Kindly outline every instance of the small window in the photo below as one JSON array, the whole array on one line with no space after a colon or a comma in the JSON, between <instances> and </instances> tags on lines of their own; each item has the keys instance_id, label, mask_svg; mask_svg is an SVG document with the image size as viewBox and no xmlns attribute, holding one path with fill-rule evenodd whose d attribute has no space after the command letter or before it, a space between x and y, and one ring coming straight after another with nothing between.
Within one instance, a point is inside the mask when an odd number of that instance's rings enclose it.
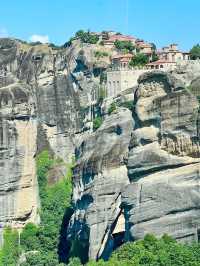
<instances>
[{"instance_id":1,"label":"small window","mask_svg":"<svg viewBox=\"0 0 200 266\"><path fill-rule=\"evenodd\" d=\"M163 65L160 65L160 68L163 68Z\"/></svg>"}]
</instances>

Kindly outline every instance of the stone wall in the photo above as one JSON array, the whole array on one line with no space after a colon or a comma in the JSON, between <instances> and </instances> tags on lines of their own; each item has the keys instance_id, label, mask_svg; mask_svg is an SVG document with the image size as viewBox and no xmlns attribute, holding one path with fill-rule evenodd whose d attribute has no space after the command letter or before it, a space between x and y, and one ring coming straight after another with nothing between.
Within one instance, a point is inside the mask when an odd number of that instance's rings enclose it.
<instances>
[{"instance_id":1,"label":"stone wall","mask_svg":"<svg viewBox=\"0 0 200 266\"><path fill-rule=\"evenodd\" d=\"M127 88L132 88L137 85L137 81L140 75L144 73L149 70L141 69L143 70L109 70L107 73L107 97L115 97L123 91L129 89Z\"/></svg>"}]
</instances>

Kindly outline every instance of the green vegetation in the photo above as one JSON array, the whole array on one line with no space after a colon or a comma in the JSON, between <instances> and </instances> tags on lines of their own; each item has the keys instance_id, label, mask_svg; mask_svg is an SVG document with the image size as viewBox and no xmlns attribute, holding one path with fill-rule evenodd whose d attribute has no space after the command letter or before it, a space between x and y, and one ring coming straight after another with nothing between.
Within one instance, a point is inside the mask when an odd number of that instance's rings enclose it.
<instances>
[{"instance_id":1,"label":"green vegetation","mask_svg":"<svg viewBox=\"0 0 200 266\"><path fill-rule=\"evenodd\" d=\"M152 62L154 62L158 60L159 58L157 54L156 55L155 50L152 55Z\"/></svg>"},{"instance_id":2,"label":"green vegetation","mask_svg":"<svg viewBox=\"0 0 200 266\"><path fill-rule=\"evenodd\" d=\"M4 229L4 243L2 248L0 251L0 266L15 266L17 263L18 257L19 259L20 249L18 243L19 242L19 238L17 230L14 230L9 227L8 227Z\"/></svg>"},{"instance_id":3,"label":"green vegetation","mask_svg":"<svg viewBox=\"0 0 200 266\"><path fill-rule=\"evenodd\" d=\"M196 45L194 45L190 51L190 56L192 60L200 59L200 45L198 44Z\"/></svg>"},{"instance_id":4,"label":"green vegetation","mask_svg":"<svg viewBox=\"0 0 200 266\"><path fill-rule=\"evenodd\" d=\"M93 121L93 129L96 130L102 125L103 121L102 117L101 116L97 116Z\"/></svg>"},{"instance_id":5,"label":"green vegetation","mask_svg":"<svg viewBox=\"0 0 200 266\"><path fill-rule=\"evenodd\" d=\"M80 30L77 32L76 32L75 36L76 38L81 40L84 43L96 44L99 40L99 39L98 35L92 34L91 35L90 31L84 32L86 31Z\"/></svg>"},{"instance_id":6,"label":"green vegetation","mask_svg":"<svg viewBox=\"0 0 200 266\"><path fill-rule=\"evenodd\" d=\"M140 240L135 242L129 242L123 245L112 254L111 258L107 261L99 260L98 262L92 261L88 262L87 266L200 266L200 245L198 244L186 245L178 243L169 236L165 235L160 239L158 239L152 235L146 235L144 240ZM74 265L72 262L69 266L81 266L81 263L77 260L73 259Z\"/></svg>"},{"instance_id":7,"label":"green vegetation","mask_svg":"<svg viewBox=\"0 0 200 266\"><path fill-rule=\"evenodd\" d=\"M62 160L51 158L48 151L44 151L38 155L36 160L40 199L41 201L41 207L40 212L41 222L38 227L32 224L27 224L21 235L21 247L29 255L26 255L27 261L23 266L35 265L42 266L46 265L51 266L58 265L59 261L64 262L67 260L66 255L68 252L69 247L66 242L66 232L67 224L72 213L71 204L71 197L72 187L71 183L72 169L71 171L72 165L68 165L68 170L66 175L63 179L52 185L48 185L48 172L50 169L58 164L62 163Z\"/></svg>"},{"instance_id":8,"label":"green vegetation","mask_svg":"<svg viewBox=\"0 0 200 266\"><path fill-rule=\"evenodd\" d=\"M149 60L147 56L144 54L140 53L138 54L137 54L132 58L130 62L130 66L134 67L139 66L137 67L141 67L147 64Z\"/></svg>"},{"instance_id":9,"label":"green vegetation","mask_svg":"<svg viewBox=\"0 0 200 266\"><path fill-rule=\"evenodd\" d=\"M94 56L98 59L105 57L107 57L109 54L107 52L103 52L98 50L99 51L96 51L94 52Z\"/></svg>"},{"instance_id":10,"label":"green vegetation","mask_svg":"<svg viewBox=\"0 0 200 266\"><path fill-rule=\"evenodd\" d=\"M116 40L114 43L115 46L118 50L126 52L132 52L135 48L131 41L120 41Z\"/></svg>"},{"instance_id":11,"label":"green vegetation","mask_svg":"<svg viewBox=\"0 0 200 266\"><path fill-rule=\"evenodd\" d=\"M72 257L69 261L68 266L81 266L82 265L80 259L75 257L73 259Z\"/></svg>"},{"instance_id":12,"label":"green vegetation","mask_svg":"<svg viewBox=\"0 0 200 266\"><path fill-rule=\"evenodd\" d=\"M135 110L134 109L134 105L133 101L126 101L121 103L120 102L119 107L123 107L127 108L131 111Z\"/></svg>"},{"instance_id":13,"label":"green vegetation","mask_svg":"<svg viewBox=\"0 0 200 266\"><path fill-rule=\"evenodd\" d=\"M109 106L108 113L109 115L115 111L116 109L117 108L115 103L113 103L115 102L111 103L110 108Z\"/></svg>"}]
</instances>

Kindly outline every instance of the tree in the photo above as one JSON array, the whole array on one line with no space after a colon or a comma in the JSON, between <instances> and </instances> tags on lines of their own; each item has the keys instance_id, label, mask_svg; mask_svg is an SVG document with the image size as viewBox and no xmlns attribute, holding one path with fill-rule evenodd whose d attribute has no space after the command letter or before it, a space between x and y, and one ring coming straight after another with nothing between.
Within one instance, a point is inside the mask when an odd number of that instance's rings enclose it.
<instances>
[{"instance_id":1,"label":"tree","mask_svg":"<svg viewBox=\"0 0 200 266\"><path fill-rule=\"evenodd\" d=\"M154 62L158 60L159 58L157 54L156 55L155 50L152 55L152 62Z\"/></svg>"},{"instance_id":2,"label":"tree","mask_svg":"<svg viewBox=\"0 0 200 266\"><path fill-rule=\"evenodd\" d=\"M154 43L150 43L152 46L153 51L156 51L156 45Z\"/></svg>"},{"instance_id":3,"label":"tree","mask_svg":"<svg viewBox=\"0 0 200 266\"><path fill-rule=\"evenodd\" d=\"M123 51L132 52L135 48L131 41L122 41L116 40L114 43L115 46L118 50Z\"/></svg>"},{"instance_id":4,"label":"tree","mask_svg":"<svg viewBox=\"0 0 200 266\"><path fill-rule=\"evenodd\" d=\"M200 45L198 44L196 45L194 45L190 51L190 52L191 56L190 54L192 60L200 59Z\"/></svg>"},{"instance_id":5,"label":"tree","mask_svg":"<svg viewBox=\"0 0 200 266\"><path fill-rule=\"evenodd\" d=\"M140 53L136 55L131 59L130 64L130 66L134 66L132 67L139 66L143 66L147 64L149 60L147 56L145 54L141 53Z\"/></svg>"},{"instance_id":6,"label":"tree","mask_svg":"<svg viewBox=\"0 0 200 266\"><path fill-rule=\"evenodd\" d=\"M66 229L72 213L71 208L71 195L72 189L71 180L73 163L67 166L67 174L60 180L53 184L48 184L48 176L49 170L60 165L63 165L63 161L50 155L48 151L44 151L37 155L36 162L37 172L41 205L40 213L41 221L40 226L37 227L32 224L27 224L21 234L21 242L23 250L27 253L27 261L25 266L35 265L40 266L55 266L59 264L59 262L67 262L67 254L62 254L67 253L68 249L66 241L66 230L62 229L64 224Z\"/></svg>"},{"instance_id":7,"label":"tree","mask_svg":"<svg viewBox=\"0 0 200 266\"><path fill-rule=\"evenodd\" d=\"M37 250L39 248L38 243L38 227L32 223L28 223L24 228L20 236L20 241L21 245L24 249L25 251L32 250Z\"/></svg>"},{"instance_id":8,"label":"tree","mask_svg":"<svg viewBox=\"0 0 200 266\"><path fill-rule=\"evenodd\" d=\"M91 34L89 30L86 32L82 30L78 30L80 31L76 32L75 37L79 39L84 43L96 44L99 40L99 39L98 35L94 34Z\"/></svg>"},{"instance_id":9,"label":"tree","mask_svg":"<svg viewBox=\"0 0 200 266\"><path fill-rule=\"evenodd\" d=\"M4 241L3 246L1 251L0 249L0 266L6 266L4 265L15 266L17 263L17 261L19 257L20 252L19 245L19 238L17 230L14 230L10 227L5 227L4 230L3 235Z\"/></svg>"}]
</instances>

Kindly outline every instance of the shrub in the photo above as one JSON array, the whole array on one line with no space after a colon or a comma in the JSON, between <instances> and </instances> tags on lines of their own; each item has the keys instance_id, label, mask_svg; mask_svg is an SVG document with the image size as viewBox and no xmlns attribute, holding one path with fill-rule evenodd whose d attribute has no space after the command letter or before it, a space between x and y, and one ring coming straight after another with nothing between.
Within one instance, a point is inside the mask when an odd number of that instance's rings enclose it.
<instances>
[{"instance_id":1,"label":"shrub","mask_svg":"<svg viewBox=\"0 0 200 266\"><path fill-rule=\"evenodd\" d=\"M108 113L109 115L116 110L116 104L115 103L111 103L110 108L109 106Z\"/></svg>"},{"instance_id":2,"label":"shrub","mask_svg":"<svg viewBox=\"0 0 200 266\"><path fill-rule=\"evenodd\" d=\"M93 129L96 130L101 126L103 122L102 117L99 116L97 117L93 120Z\"/></svg>"}]
</instances>

